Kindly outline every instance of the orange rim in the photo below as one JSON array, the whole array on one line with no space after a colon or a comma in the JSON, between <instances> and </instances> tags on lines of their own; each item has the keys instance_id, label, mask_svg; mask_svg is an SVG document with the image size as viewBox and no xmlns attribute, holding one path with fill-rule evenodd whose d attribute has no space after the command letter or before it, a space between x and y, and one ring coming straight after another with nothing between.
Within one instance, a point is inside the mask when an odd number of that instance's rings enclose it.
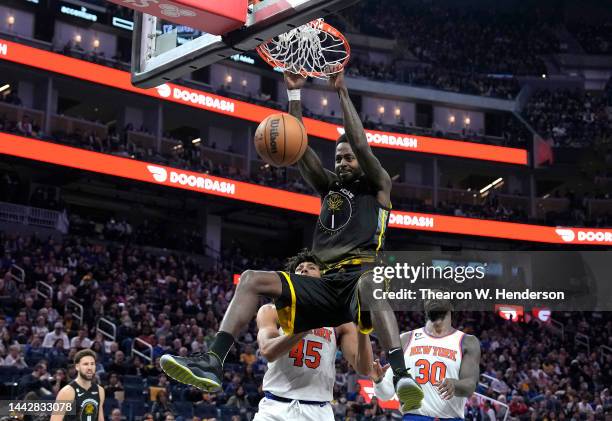
<instances>
[{"instance_id":1,"label":"orange rim","mask_svg":"<svg viewBox=\"0 0 612 421\"><path fill-rule=\"evenodd\" d=\"M346 57L340 64L342 70L350 59L350 54L351 52L349 43L343 34L337 29L323 21L318 21L309 22L310 25L316 22L315 28L327 33L341 41L346 52ZM263 46L265 46L273 40L271 39L266 41L256 48L257 52L262 59L268 63L271 67L285 69L286 67L285 63L274 58L273 58ZM324 72L316 72L300 71L301 76L305 76L318 77L327 76L328 74Z\"/></svg>"}]
</instances>

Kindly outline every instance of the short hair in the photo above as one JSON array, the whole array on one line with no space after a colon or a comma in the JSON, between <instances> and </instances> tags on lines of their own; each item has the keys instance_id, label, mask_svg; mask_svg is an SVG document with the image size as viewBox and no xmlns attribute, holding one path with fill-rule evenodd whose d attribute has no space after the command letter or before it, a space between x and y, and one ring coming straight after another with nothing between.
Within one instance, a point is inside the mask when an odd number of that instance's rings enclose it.
<instances>
[{"instance_id":1,"label":"short hair","mask_svg":"<svg viewBox=\"0 0 612 421\"><path fill-rule=\"evenodd\" d=\"M302 249L299 253L292 257L288 259L284 269L288 272L293 273L301 263L306 262L311 262L315 264L321 269L322 265L320 261L311 251L307 249Z\"/></svg>"},{"instance_id":2,"label":"short hair","mask_svg":"<svg viewBox=\"0 0 612 421\"><path fill-rule=\"evenodd\" d=\"M75 355L73 360L74 364L79 364L80 360L85 357L89 356L93 358L95 362L96 360L97 362L97 356L95 352L90 349L84 349L82 350L77 352Z\"/></svg>"},{"instance_id":3,"label":"short hair","mask_svg":"<svg viewBox=\"0 0 612 421\"><path fill-rule=\"evenodd\" d=\"M349 143L348 139L346 135L347 134L342 134L336 141L336 146L341 143Z\"/></svg>"}]
</instances>

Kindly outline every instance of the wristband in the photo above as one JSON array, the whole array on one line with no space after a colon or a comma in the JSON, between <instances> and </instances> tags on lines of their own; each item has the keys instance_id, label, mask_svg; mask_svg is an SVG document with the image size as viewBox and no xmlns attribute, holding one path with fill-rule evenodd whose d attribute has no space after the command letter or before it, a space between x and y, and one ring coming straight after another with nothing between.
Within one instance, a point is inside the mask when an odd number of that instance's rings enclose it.
<instances>
[{"instance_id":1,"label":"wristband","mask_svg":"<svg viewBox=\"0 0 612 421\"><path fill-rule=\"evenodd\" d=\"M301 99L301 90L299 89L294 89L290 90L287 90L288 100L291 101L300 101Z\"/></svg>"}]
</instances>

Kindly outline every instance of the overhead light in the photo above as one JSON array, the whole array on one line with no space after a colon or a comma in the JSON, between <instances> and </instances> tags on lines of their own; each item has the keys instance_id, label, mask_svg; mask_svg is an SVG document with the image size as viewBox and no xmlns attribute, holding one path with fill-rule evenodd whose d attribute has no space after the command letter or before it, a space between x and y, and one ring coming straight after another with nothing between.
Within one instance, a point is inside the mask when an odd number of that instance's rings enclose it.
<instances>
[{"instance_id":1,"label":"overhead light","mask_svg":"<svg viewBox=\"0 0 612 421\"><path fill-rule=\"evenodd\" d=\"M117 17L113 17L112 20L112 25L120 28L129 30L133 30L133 22L128 20L122 19Z\"/></svg>"},{"instance_id":2,"label":"overhead light","mask_svg":"<svg viewBox=\"0 0 612 421\"><path fill-rule=\"evenodd\" d=\"M465 125L470 125L471 121L470 117L465 117L464 120Z\"/></svg>"},{"instance_id":3,"label":"overhead light","mask_svg":"<svg viewBox=\"0 0 612 421\"><path fill-rule=\"evenodd\" d=\"M325 107L328 105L328 99L325 97L324 96L321 100L321 104L324 108Z\"/></svg>"},{"instance_id":4,"label":"overhead light","mask_svg":"<svg viewBox=\"0 0 612 421\"><path fill-rule=\"evenodd\" d=\"M74 40L76 43L80 43L82 40L82 36L80 34L76 34L74 38Z\"/></svg>"},{"instance_id":5,"label":"overhead light","mask_svg":"<svg viewBox=\"0 0 612 421\"><path fill-rule=\"evenodd\" d=\"M93 46L94 48L98 48L100 47L100 43L99 39L94 39L93 42Z\"/></svg>"},{"instance_id":6,"label":"overhead light","mask_svg":"<svg viewBox=\"0 0 612 421\"><path fill-rule=\"evenodd\" d=\"M7 17L7 24L10 25L14 25L15 21L15 17L12 15L11 15Z\"/></svg>"},{"instance_id":7,"label":"overhead light","mask_svg":"<svg viewBox=\"0 0 612 421\"><path fill-rule=\"evenodd\" d=\"M480 190L480 194L482 194L501 183L503 180L504 179L500 177L491 183L484 187Z\"/></svg>"},{"instance_id":8,"label":"overhead light","mask_svg":"<svg viewBox=\"0 0 612 421\"><path fill-rule=\"evenodd\" d=\"M540 76L544 79L546 79L547 75L545 74L543 74Z\"/></svg>"},{"instance_id":9,"label":"overhead light","mask_svg":"<svg viewBox=\"0 0 612 421\"><path fill-rule=\"evenodd\" d=\"M454 124L456 119L454 115L450 115L449 118L449 123Z\"/></svg>"},{"instance_id":10,"label":"overhead light","mask_svg":"<svg viewBox=\"0 0 612 421\"><path fill-rule=\"evenodd\" d=\"M394 111L396 117L399 117L401 114L401 109L398 107L396 107Z\"/></svg>"},{"instance_id":11,"label":"overhead light","mask_svg":"<svg viewBox=\"0 0 612 421\"><path fill-rule=\"evenodd\" d=\"M6 84L0 87L0 93L4 92L5 91L10 88L10 84Z\"/></svg>"},{"instance_id":12,"label":"overhead light","mask_svg":"<svg viewBox=\"0 0 612 421\"><path fill-rule=\"evenodd\" d=\"M201 138L197 138L192 140L192 144L197 144L201 142Z\"/></svg>"},{"instance_id":13,"label":"overhead light","mask_svg":"<svg viewBox=\"0 0 612 421\"><path fill-rule=\"evenodd\" d=\"M232 76L228 74L225 78L225 82L228 84L232 83L233 78L232 77Z\"/></svg>"},{"instance_id":14,"label":"overhead light","mask_svg":"<svg viewBox=\"0 0 612 421\"><path fill-rule=\"evenodd\" d=\"M384 114L385 112L385 107L381 105L382 106L379 106L378 110L379 114Z\"/></svg>"}]
</instances>

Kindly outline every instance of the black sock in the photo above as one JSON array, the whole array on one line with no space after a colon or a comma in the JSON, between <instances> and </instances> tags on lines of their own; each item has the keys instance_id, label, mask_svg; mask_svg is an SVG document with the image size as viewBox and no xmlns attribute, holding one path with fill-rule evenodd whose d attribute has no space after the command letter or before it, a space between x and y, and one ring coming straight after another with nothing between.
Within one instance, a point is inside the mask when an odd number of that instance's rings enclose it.
<instances>
[{"instance_id":1,"label":"black sock","mask_svg":"<svg viewBox=\"0 0 612 421\"><path fill-rule=\"evenodd\" d=\"M407 371L405 363L404 353L401 347L389 349L387 353L387 359L391 366L392 372L393 370L394 375L399 376L403 375Z\"/></svg>"},{"instance_id":2,"label":"black sock","mask_svg":"<svg viewBox=\"0 0 612 421\"><path fill-rule=\"evenodd\" d=\"M235 341L234 337L230 334L226 332L218 331L216 335L214 340L209 350L209 352L219 359L221 366L223 366L225 359Z\"/></svg>"}]
</instances>

